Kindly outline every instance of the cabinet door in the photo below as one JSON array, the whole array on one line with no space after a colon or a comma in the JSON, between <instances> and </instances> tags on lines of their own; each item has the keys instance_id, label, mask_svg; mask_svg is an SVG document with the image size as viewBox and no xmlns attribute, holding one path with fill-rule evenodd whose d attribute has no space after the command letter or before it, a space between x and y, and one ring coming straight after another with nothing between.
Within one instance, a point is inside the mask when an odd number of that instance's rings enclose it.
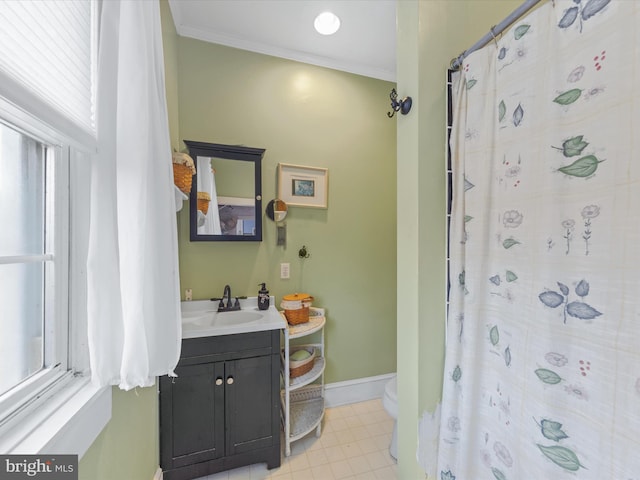
<instances>
[{"instance_id":1,"label":"cabinet door","mask_svg":"<svg viewBox=\"0 0 640 480\"><path fill-rule=\"evenodd\" d=\"M162 435L161 456L163 468L175 468L218 458L224 456L224 362L218 362L178 367L175 370L177 378L163 377L161 387L161 431Z\"/></svg>"},{"instance_id":2,"label":"cabinet door","mask_svg":"<svg viewBox=\"0 0 640 480\"><path fill-rule=\"evenodd\" d=\"M226 431L227 455L238 454L261 448L272 447L276 441L279 445L279 419L278 356L265 356L241 359L226 362L226 399L225 403L227 426Z\"/></svg>"}]
</instances>

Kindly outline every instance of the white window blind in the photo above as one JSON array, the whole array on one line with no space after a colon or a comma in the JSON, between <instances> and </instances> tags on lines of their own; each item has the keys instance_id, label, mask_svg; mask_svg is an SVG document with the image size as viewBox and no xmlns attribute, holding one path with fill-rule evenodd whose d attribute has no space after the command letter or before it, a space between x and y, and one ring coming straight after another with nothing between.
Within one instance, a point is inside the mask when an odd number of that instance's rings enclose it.
<instances>
[{"instance_id":1,"label":"white window blind","mask_svg":"<svg viewBox=\"0 0 640 480\"><path fill-rule=\"evenodd\" d=\"M95 1L87 0L1 0L0 8L0 71L28 89L85 131L95 134L94 112L96 57Z\"/></svg>"}]
</instances>

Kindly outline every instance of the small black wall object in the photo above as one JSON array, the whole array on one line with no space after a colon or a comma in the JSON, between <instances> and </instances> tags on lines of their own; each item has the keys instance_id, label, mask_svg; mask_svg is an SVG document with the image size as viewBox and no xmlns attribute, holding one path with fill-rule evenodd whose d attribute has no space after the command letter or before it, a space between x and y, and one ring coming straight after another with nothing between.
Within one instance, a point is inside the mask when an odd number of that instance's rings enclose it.
<instances>
[{"instance_id":1,"label":"small black wall object","mask_svg":"<svg viewBox=\"0 0 640 480\"><path fill-rule=\"evenodd\" d=\"M391 102L392 112L387 112L388 117L392 118L396 112L400 111L400 113L404 115L408 114L411 109L412 105L412 98L408 96L403 98L402 100L398 100L398 96L394 87L390 94L390 98Z\"/></svg>"}]
</instances>

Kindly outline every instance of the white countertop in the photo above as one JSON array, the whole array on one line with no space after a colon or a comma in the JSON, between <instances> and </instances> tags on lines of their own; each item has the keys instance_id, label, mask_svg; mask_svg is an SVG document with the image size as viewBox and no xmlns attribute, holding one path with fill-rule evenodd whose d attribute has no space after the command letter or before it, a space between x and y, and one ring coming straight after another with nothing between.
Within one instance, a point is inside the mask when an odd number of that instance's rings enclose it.
<instances>
[{"instance_id":1,"label":"white countertop","mask_svg":"<svg viewBox=\"0 0 640 480\"><path fill-rule=\"evenodd\" d=\"M240 311L223 312L217 313L219 301L199 300L181 302L182 322L182 339L246 333L286 328L287 324L275 307L275 298L271 295L269 309L261 311L257 307L257 297L250 297L240 300Z\"/></svg>"}]
</instances>

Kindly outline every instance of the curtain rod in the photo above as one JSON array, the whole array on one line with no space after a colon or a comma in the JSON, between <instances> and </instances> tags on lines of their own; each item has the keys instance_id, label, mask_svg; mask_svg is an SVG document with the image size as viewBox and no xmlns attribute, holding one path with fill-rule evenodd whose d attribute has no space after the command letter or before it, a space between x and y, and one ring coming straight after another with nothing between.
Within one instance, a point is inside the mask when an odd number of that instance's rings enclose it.
<instances>
[{"instance_id":1,"label":"curtain rod","mask_svg":"<svg viewBox=\"0 0 640 480\"><path fill-rule=\"evenodd\" d=\"M453 70L458 70L462 64L463 60L471 53L483 47L491 41L495 40L496 36L500 34L528 11L543 0L527 0L503 20L499 24L492 27L489 33L485 34L482 38L468 49L464 51L457 57L453 59L450 64L450 68Z\"/></svg>"}]
</instances>

